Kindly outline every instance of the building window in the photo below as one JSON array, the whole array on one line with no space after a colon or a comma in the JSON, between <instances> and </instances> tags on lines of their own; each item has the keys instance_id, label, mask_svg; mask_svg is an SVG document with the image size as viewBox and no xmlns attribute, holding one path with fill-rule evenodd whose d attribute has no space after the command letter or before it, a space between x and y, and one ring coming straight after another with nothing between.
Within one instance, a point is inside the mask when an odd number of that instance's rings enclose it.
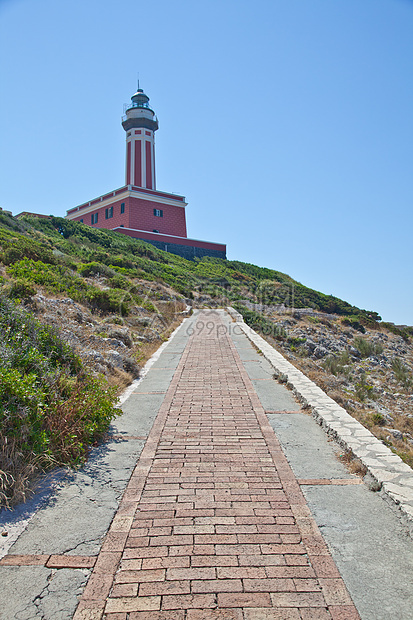
<instances>
[{"instance_id":1,"label":"building window","mask_svg":"<svg viewBox=\"0 0 413 620\"><path fill-rule=\"evenodd\" d=\"M105 219L109 219L113 217L113 205L112 207L105 209Z\"/></svg>"},{"instance_id":2,"label":"building window","mask_svg":"<svg viewBox=\"0 0 413 620\"><path fill-rule=\"evenodd\" d=\"M83 223L83 219L80 219L80 223Z\"/></svg>"},{"instance_id":3,"label":"building window","mask_svg":"<svg viewBox=\"0 0 413 620\"><path fill-rule=\"evenodd\" d=\"M121 224L120 227L124 227L124 224Z\"/></svg>"},{"instance_id":4,"label":"building window","mask_svg":"<svg viewBox=\"0 0 413 620\"><path fill-rule=\"evenodd\" d=\"M158 209L154 209L154 216L161 217L163 217L163 210Z\"/></svg>"},{"instance_id":5,"label":"building window","mask_svg":"<svg viewBox=\"0 0 413 620\"><path fill-rule=\"evenodd\" d=\"M121 208L120 212L122 215L125 211L125 203L121 203Z\"/></svg>"},{"instance_id":6,"label":"building window","mask_svg":"<svg viewBox=\"0 0 413 620\"><path fill-rule=\"evenodd\" d=\"M155 229L153 229L154 234L155 233L159 233L159 230Z\"/></svg>"},{"instance_id":7,"label":"building window","mask_svg":"<svg viewBox=\"0 0 413 620\"><path fill-rule=\"evenodd\" d=\"M98 222L98 213L96 213L91 215L91 222L92 226L93 224L97 224Z\"/></svg>"}]
</instances>

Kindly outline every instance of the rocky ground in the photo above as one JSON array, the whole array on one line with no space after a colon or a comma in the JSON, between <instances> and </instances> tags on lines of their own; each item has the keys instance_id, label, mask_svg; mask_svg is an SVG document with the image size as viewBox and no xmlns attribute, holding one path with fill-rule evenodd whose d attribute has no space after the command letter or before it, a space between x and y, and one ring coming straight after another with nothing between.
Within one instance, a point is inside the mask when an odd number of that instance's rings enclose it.
<instances>
[{"instance_id":1,"label":"rocky ground","mask_svg":"<svg viewBox=\"0 0 413 620\"><path fill-rule=\"evenodd\" d=\"M178 300L168 288L160 284L151 284L149 288L145 281L142 285L146 294L144 306L133 306L127 316L93 313L85 306L65 297L53 297L39 293L33 297L30 303L30 309L39 319L59 329L61 335L74 349L92 373L105 375L109 383L117 386L119 392L139 375L140 368L156 348L160 345L188 311L186 304L182 300Z\"/></svg>"},{"instance_id":2,"label":"rocky ground","mask_svg":"<svg viewBox=\"0 0 413 620\"><path fill-rule=\"evenodd\" d=\"M248 303L249 308L260 312L271 322L273 329L267 334L263 334L270 343L337 402L413 467L413 344L385 328L374 330L366 328L364 333L343 324L342 317L310 311L298 310L293 311L267 306L258 308L256 304Z\"/></svg>"}]
</instances>

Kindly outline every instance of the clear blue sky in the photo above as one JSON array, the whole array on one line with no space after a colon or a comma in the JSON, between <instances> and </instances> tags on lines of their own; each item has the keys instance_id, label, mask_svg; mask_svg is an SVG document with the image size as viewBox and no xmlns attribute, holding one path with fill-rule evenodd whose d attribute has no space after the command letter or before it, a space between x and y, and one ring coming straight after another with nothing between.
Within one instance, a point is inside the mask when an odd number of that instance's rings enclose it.
<instances>
[{"instance_id":1,"label":"clear blue sky","mask_svg":"<svg viewBox=\"0 0 413 620\"><path fill-rule=\"evenodd\" d=\"M161 122L156 137L157 188L184 194L188 200L187 217L189 237L227 243L229 257L284 271L306 285L381 314L384 320L413 325L412 257L413 157L413 0L159 0L155 2L136 0L70 0L0 0L0 132L2 143L0 167L0 205L16 214L24 210L64 216L69 208L124 184L125 135L120 123L123 107L137 87L137 75Z\"/></svg>"}]
</instances>

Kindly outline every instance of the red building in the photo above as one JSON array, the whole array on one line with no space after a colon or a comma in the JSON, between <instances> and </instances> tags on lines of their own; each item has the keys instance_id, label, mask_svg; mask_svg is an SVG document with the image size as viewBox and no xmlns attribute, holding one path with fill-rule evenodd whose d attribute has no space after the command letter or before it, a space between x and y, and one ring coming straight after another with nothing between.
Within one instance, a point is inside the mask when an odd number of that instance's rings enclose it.
<instances>
[{"instance_id":1,"label":"red building","mask_svg":"<svg viewBox=\"0 0 413 620\"><path fill-rule=\"evenodd\" d=\"M125 114L122 119L122 125L126 133L126 163L125 186L87 202L67 211L66 219L78 221L99 228L111 229L126 235L149 242L159 248L191 259L195 257L210 256L226 258L226 245L187 238L185 207L185 197L156 190L155 167L155 132L158 128L158 121L154 112L149 105L149 99L142 89L138 88L137 92L132 96L131 103L125 105Z\"/></svg>"}]
</instances>

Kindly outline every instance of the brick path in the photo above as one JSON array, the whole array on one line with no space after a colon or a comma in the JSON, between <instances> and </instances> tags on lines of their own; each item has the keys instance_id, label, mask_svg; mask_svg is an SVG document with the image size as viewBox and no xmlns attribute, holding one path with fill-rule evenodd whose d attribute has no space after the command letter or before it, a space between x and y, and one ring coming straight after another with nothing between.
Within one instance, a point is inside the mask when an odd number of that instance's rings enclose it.
<instances>
[{"instance_id":1,"label":"brick path","mask_svg":"<svg viewBox=\"0 0 413 620\"><path fill-rule=\"evenodd\" d=\"M74 619L141 620L306 620L315 619L354 620L359 616L305 502L302 492L282 452L233 343L224 332L220 317L209 314L203 318L208 327L190 339L100 553L75 615Z\"/></svg>"}]
</instances>

